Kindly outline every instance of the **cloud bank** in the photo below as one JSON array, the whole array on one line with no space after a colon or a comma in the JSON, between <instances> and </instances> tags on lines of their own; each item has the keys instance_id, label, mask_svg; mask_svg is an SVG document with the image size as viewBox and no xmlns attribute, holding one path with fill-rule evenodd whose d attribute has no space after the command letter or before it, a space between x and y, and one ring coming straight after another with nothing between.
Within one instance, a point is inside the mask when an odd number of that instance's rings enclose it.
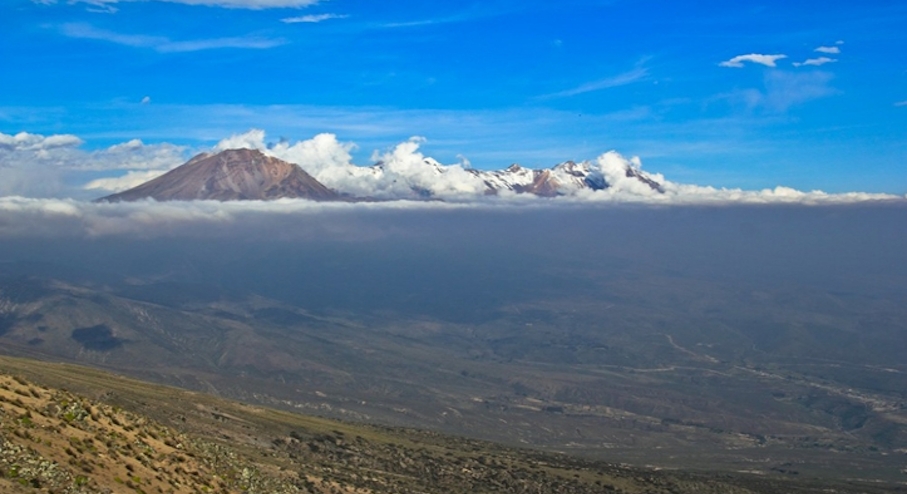
<instances>
[{"instance_id":1,"label":"cloud bank","mask_svg":"<svg viewBox=\"0 0 907 494\"><path fill-rule=\"evenodd\" d=\"M648 207L667 204L712 205L744 204L751 205L837 205L868 200L865 194L832 195L815 192L805 193L782 187L761 191L731 190L692 186L672 186L665 199L629 205L615 194L601 195L592 200L574 197L540 201L480 201L455 203L436 201L403 201L352 203L321 203L295 199L284 199L273 201L222 202L212 201L170 202L94 203L69 199L39 199L14 196L0 197L0 239L31 238L95 238L118 237L147 238L190 238L235 237L238 231L248 238L334 240L358 241L391 234L375 226L375 219L396 216L402 213L473 212L527 213L532 214L543 211L587 211L601 208L611 211L616 207Z\"/></svg>"},{"instance_id":2,"label":"cloud bank","mask_svg":"<svg viewBox=\"0 0 907 494\"><path fill-rule=\"evenodd\" d=\"M34 197L56 197L77 195L83 184L71 184L66 181L71 176L109 174L117 170L127 171L135 179L139 178L142 172L160 172L168 170L184 162L186 157L185 148L168 143L148 145L137 139L114 145L100 150L88 151L82 150L83 140L73 135L63 134L46 136L32 133L22 132L14 135L0 133L0 195L18 195ZM107 178L109 187L117 187L127 183L130 178L126 177ZM93 185L98 187L105 182L98 182Z\"/></svg>"},{"instance_id":3,"label":"cloud bank","mask_svg":"<svg viewBox=\"0 0 907 494\"><path fill-rule=\"evenodd\" d=\"M266 232L269 238L342 238L356 239L375 235L368 231L367 221L343 224L334 220L339 217L349 219L363 213L381 215L404 211L435 210L457 210L486 207L479 204L452 203L417 201L402 201L371 203L320 203L303 200L285 199L270 201L219 202L215 201L165 202L144 201L127 203L96 203L67 199L44 199L8 196L0 198L0 238L61 237L93 238L115 236L147 238L176 236L183 237L235 236L238 228L254 237L253 232Z\"/></svg>"}]
</instances>

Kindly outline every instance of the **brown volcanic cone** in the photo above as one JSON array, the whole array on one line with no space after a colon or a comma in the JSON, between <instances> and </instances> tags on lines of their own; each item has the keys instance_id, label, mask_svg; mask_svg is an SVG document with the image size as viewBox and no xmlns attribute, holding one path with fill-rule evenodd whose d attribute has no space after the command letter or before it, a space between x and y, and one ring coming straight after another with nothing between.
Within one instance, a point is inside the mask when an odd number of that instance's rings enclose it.
<instances>
[{"instance_id":1,"label":"brown volcanic cone","mask_svg":"<svg viewBox=\"0 0 907 494\"><path fill-rule=\"evenodd\" d=\"M302 198L319 201L343 200L339 194L320 183L297 165L267 156L257 150L243 149L225 150L215 155L202 154L159 177L131 189L98 199L102 202L134 201L149 198L159 201L182 200L270 200L282 198Z\"/></svg>"}]
</instances>

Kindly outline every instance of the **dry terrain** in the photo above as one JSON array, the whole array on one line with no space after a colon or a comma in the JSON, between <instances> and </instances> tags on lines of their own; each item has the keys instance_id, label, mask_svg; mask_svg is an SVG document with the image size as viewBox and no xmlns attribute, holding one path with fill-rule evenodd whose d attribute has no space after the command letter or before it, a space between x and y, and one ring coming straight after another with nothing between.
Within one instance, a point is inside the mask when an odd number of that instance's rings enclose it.
<instances>
[{"instance_id":1,"label":"dry terrain","mask_svg":"<svg viewBox=\"0 0 907 494\"><path fill-rule=\"evenodd\" d=\"M22 359L1 358L0 371L0 491L71 493L117 492L160 493L231 492L260 493L463 493L478 492L551 493L718 493L907 492L903 486L769 479L758 476L654 471L531 451L506 448L489 443L415 430L356 425L222 400L208 395L148 384L87 368Z\"/></svg>"}]
</instances>

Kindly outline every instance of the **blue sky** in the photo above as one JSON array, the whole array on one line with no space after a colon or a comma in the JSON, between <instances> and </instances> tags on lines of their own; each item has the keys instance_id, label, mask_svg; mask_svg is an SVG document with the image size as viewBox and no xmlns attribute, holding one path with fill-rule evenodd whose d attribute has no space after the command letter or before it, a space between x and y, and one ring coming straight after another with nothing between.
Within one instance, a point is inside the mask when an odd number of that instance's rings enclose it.
<instances>
[{"instance_id":1,"label":"blue sky","mask_svg":"<svg viewBox=\"0 0 907 494\"><path fill-rule=\"evenodd\" d=\"M355 162L367 165L373 150L385 150L415 134L427 138L422 151L448 164L465 157L478 169L503 168L514 162L540 168L567 160L586 160L612 149L641 158L645 168L680 182L751 189L781 185L807 190L907 193L907 3L891 1L734 2L600 1L367 2L348 0L90 0L13 0L0 3L0 60L0 133L74 134L87 152L139 138L145 144L172 143L193 151L254 127L266 130L270 139L303 140L321 132L335 133L340 141L356 143Z\"/></svg>"}]
</instances>

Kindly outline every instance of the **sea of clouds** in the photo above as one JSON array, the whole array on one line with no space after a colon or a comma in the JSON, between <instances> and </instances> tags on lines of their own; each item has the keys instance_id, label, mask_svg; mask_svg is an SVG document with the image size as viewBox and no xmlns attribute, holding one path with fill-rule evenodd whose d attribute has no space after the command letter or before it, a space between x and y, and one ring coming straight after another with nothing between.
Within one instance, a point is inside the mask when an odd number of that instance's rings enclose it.
<instances>
[{"instance_id":1,"label":"sea of clouds","mask_svg":"<svg viewBox=\"0 0 907 494\"><path fill-rule=\"evenodd\" d=\"M97 150L83 150L83 139L69 134L44 136L25 132L14 135L0 133L0 235L56 236L63 234L98 236L117 234L187 234L195 224L230 225L240 221L253 224L263 217L289 217L289 225L299 225L298 216L322 217L354 211L440 210L575 207L622 204L641 205L708 205L767 204L826 205L867 203L904 202L904 196L858 192L833 194L820 191L801 191L782 186L761 190L732 189L671 182L659 174L644 172L639 158L627 158L611 150L584 164L611 185L603 191L584 188L565 189L565 194L556 198L542 198L528 194L502 193L489 197L482 179L470 171L468 161L444 165L421 153L422 138L412 138L371 157L382 166L364 166L353 163L351 153L356 144L340 142L334 134L322 133L304 141L267 143L265 131L255 129L223 139L212 149L195 149L167 143L149 144L134 140ZM378 202L328 204L301 200L233 202L196 201L191 203L146 201L134 203L96 204L89 200L138 185L182 164L193 154L234 148L258 149L267 154L297 164L327 186L349 195L386 199ZM660 192L625 173L629 167L663 185ZM331 230L329 221L309 221L308 232ZM414 201L413 189L428 191L436 201Z\"/></svg>"}]
</instances>

